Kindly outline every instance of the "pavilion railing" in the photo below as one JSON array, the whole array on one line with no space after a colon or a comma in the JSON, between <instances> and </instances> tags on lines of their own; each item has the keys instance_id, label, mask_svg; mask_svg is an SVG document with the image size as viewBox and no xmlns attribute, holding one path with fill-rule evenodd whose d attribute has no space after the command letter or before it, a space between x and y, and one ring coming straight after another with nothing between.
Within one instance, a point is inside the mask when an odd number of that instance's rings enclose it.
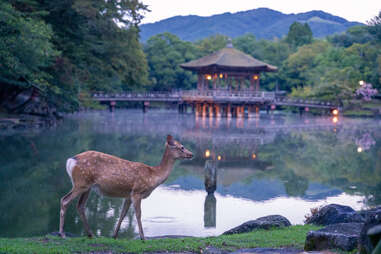
<instances>
[{"instance_id":1,"label":"pavilion railing","mask_svg":"<svg viewBox=\"0 0 381 254\"><path fill-rule=\"evenodd\" d=\"M221 89L218 89L214 90L192 90L182 91L181 93L183 97L226 97L230 98L233 97L238 97L242 98L243 97L258 98L275 99L276 95L275 92L256 91L248 90L237 90L239 91Z\"/></svg>"}]
</instances>

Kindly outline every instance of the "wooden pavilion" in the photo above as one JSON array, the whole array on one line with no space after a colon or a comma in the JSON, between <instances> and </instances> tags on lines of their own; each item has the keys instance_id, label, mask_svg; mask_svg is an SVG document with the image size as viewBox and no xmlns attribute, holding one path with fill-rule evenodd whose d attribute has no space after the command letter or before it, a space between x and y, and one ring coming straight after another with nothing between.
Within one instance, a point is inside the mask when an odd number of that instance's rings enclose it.
<instances>
[{"instance_id":1,"label":"wooden pavilion","mask_svg":"<svg viewBox=\"0 0 381 254\"><path fill-rule=\"evenodd\" d=\"M277 71L277 67L271 65L256 59L234 48L230 40L229 41L226 47L210 55L179 65L185 69L197 72L198 78L197 88L199 92L211 90L246 91L260 91L260 72L273 72Z\"/></svg>"}]
</instances>

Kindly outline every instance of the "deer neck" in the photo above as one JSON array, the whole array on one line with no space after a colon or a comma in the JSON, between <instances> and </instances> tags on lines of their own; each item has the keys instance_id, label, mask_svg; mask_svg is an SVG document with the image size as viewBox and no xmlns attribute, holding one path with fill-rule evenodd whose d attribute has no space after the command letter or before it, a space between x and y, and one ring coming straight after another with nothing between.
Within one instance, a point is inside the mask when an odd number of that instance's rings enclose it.
<instances>
[{"instance_id":1,"label":"deer neck","mask_svg":"<svg viewBox=\"0 0 381 254\"><path fill-rule=\"evenodd\" d=\"M175 159L170 152L170 150L167 146L166 149L164 153L160 164L157 168L160 175L160 182L164 182L167 179L171 172L173 168L174 164L176 160Z\"/></svg>"}]
</instances>

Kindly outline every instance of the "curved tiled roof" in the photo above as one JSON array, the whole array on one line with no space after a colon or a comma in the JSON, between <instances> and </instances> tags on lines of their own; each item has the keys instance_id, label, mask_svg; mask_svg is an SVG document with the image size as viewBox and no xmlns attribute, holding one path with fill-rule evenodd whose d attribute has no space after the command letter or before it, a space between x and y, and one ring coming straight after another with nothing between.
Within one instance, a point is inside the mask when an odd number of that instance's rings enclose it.
<instances>
[{"instance_id":1,"label":"curved tiled roof","mask_svg":"<svg viewBox=\"0 0 381 254\"><path fill-rule=\"evenodd\" d=\"M259 71L272 72L277 71L277 67L258 60L238 50L231 47L226 47L212 54L180 65L182 68L195 71L199 71L203 69L213 68L214 67L218 69L224 70L245 71Z\"/></svg>"}]
</instances>

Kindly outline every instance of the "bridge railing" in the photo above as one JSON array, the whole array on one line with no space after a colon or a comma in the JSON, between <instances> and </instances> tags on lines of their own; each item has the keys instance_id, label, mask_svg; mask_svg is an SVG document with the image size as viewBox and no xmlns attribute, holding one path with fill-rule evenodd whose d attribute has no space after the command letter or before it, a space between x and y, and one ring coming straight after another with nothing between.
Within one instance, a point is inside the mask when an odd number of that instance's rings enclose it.
<instances>
[{"instance_id":1,"label":"bridge railing","mask_svg":"<svg viewBox=\"0 0 381 254\"><path fill-rule=\"evenodd\" d=\"M313 105L330 106L334 107L338 105L337 104L327 101L320 101L311 99L295 98L281 97L277 97L275 101L279 104L308 104Z\"/></svg>"},{"instance_id":2,"label":"bridge railing","mask_svg":"<svg viewBox=\"0 0 381 254\"><path fill-rule=\"evenodd\" d=\"M100 92L96 93L95 93L91 96L94 98L179 98L181 95L181 91L176 91L172 92L168 91L169 92L163 91L152 91L150 92L125 92L109 94Z\"/></svg>"},{"instance_id":3,"label":"bridge railing","mask_svg":"<svg viewBox=\"0 0 381 254\"><path fill-rule=\"evenodd\" d=\"M267 92L263 91L255 92L257 91L248 90L232 91L221 89L217 89L215 90L202 90L204 91L196 90L191 90L183 91L181 92L182 96L197 97L201 96L202 97L251 97L258 98L275 99L276 95L275 92Z\"/></svg>"}]
</instances>

